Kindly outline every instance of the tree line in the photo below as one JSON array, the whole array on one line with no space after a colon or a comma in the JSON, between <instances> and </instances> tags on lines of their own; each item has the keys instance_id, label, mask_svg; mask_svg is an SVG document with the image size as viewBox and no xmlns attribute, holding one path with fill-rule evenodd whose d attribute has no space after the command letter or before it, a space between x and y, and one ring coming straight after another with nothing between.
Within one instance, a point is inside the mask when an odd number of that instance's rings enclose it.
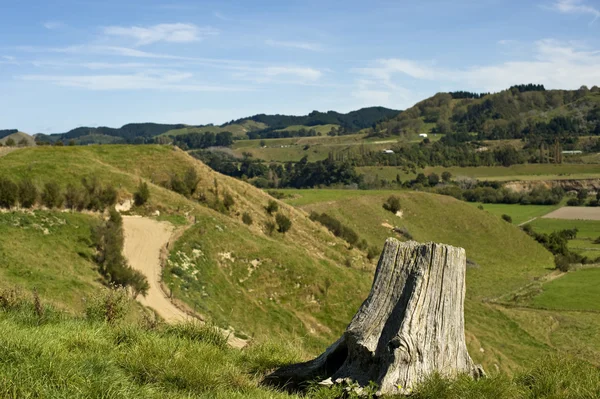
<instances>
[{"instance_id":1,"label":"tree line","mask_svg":"<svg viewBox=\"0 0 600 399\"><path fill-rule=\"evenodd\" d=\"M195 132L173 136L169 136L173 139L173 144L184 150L193 149L203 149L216 146L228 147L233 144L233 133L226 131L218 133L208 132Z\"/></svg>"}]
</instances>

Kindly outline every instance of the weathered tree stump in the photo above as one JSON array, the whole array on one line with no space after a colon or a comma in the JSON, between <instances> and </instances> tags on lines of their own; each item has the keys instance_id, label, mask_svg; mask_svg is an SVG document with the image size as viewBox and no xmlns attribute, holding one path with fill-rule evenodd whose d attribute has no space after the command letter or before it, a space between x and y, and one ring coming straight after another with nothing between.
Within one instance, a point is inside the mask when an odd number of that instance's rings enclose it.
<instances>
[{"instance_id":1,"label":"weathered tree stump","mask_svg":"<svg viewBox=\"0 0 600 399\"><path fill-rule=\"evenodd\" d=\"M354 317L341 338L332 345L319 357L309 362L284 367L265 377L265 383L293 390L300 389L309 382L322 380L335 381L351 379L361 386L367 386L370 381L377 383L382 394L408 393L423 379L435 371L448 377L467 372L474 377L483 376L483 370L474 364L467 351L464 332L464 307L466 258L464 249L436 243L420 244L412 241L404 243L390 237L386 242L377 267L371 292Z\"/></svg>"}]
</instances>

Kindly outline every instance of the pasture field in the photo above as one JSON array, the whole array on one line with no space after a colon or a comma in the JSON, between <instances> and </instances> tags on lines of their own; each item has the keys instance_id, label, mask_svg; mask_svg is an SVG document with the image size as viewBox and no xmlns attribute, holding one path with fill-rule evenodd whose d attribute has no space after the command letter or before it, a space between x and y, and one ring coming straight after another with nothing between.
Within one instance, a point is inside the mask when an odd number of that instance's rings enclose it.
<instances>
[{"instance_id":1,"label":"pasture field","mask_svg":"<svg viewBox=\"0 0 600 399\"><path fill-rule=\"evenodd\" d=\"M577 238L569 241L569 248L574 251L584 256L594 259L600 257L600 244L594 244L593 241L600 236L600 221L590 220L571 220L559 219L539 218L530 223L535 231L548 234L553 232L567 229L578 228Z\"/></svg>"},{"instance_id":2,"label":"pasture field","mask_svg":"<svg viewBox=\"0 0 600 399\"><path fill-rule=\"evenodd\" d=\"M277 132L287 131L291 132L300 131L301 129L310 130L314 130L318 133L325 135L330 132L332 128L338 129L340 125L332 124L327 124L323 125L310 126L302 125L292 125L285 128L276 130Z\"/></svg>"},{"instance_id":3,"label":"pasture field","mask_svg":"<svg viewBox=\"0 0 600 399\"><path fill-rule=\"evenodd\" d=\"M179 129L174 129L161 134L161 136L176 136L178 135L199 132L198 133L210 132L214 133L229 132L233 133L233 137L246 137L246 132L254 130L261 130L267 128L268 126L262 123L250 120L246 120L239 124L234 124L226 126L217 126L187 127Z\"/></svg>"},{"instance_id":4,"label":"pasture field","mask_svg":"<svg viewBox=\"0 0 600 399\"><path fill-rule=\"evenodd\" d=\"M433 173L440 175L445 171L451 172L454 178L461 177L467 177L491 181L513 181L558 180L585 179L600 178L600 165L596 164L522 164L508 167L496 166L488 167L484 166L476 167L428 167L417 171L417 173L424 173L427 175ZM416 173L408 172L402 168L393 166L371 166L357 168L358 172L372 177L376 175L381 179L391 180L395 180L398 173L403 181L416 178Z\"/></svg>"},{"instance_id":5,"label":"pasture field","mask_svg":"<svg viewBox=\"0 0 600 399\"><path fill-rule=\"evenodd\" d=\"M590 311L595 311L600 313L600 280L600 269L596 268L583 269L570 272L563 276L547 283L542 286L542 292L534 297L531 303L531 305L547 309Z\"/></svg>"},{"instance_id":6,"label":"pasture field","mask_svg":"<svg viewBox=\"0 0 600 399\"><path fill-rule=\"evenodd\" d=\"M562 206L560 204L554 205L531 205L509 204L498 204L476 203L469 203L475 206L483 206L484 210L492 214L500 217L505 214L511 216L513 224L519 225L535 218L542 217Z\"/></svg>"}]
</instances>

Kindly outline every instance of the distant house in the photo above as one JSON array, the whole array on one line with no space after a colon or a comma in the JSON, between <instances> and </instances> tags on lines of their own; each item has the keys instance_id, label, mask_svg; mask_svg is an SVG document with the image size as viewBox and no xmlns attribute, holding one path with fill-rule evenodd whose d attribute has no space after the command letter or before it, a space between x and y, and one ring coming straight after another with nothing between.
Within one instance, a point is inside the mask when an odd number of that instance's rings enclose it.
<instances>
[{"instance_id":1,"label":"distant house","mask_svg":"<svg viewBox=\"0 0 600 399\"><path fill-rule=\"evenodd\" d=\"M427 138L428 136L428 134L423 133L418 135L421 137Z\"/></svg>"},{"instance_id":2,"label":"distant house","mask_svg":"<svg viewBox=\"0 0 600 399\"><path fill-rule=\"evenodd\" d=\"M394 154L394 151L389 149L385 149L387 150L383 150L382 153L387 154Z\"/></svg>"},{"instance_id":3,"label":"distant house","mask_svg":"<svg viewBox=\"0 0 600 399\"><path fill-rule=\"evenodd\" d=\"M562 151L562 154L582 154L583 152L579 150L569 150L565 151Z\"/></svg>"}]
</instances>

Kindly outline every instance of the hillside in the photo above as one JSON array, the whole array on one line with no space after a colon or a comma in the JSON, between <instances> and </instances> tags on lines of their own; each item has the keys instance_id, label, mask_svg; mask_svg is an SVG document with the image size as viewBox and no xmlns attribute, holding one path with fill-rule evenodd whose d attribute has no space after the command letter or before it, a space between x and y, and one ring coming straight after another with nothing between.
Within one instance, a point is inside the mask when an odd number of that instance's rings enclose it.
<instances>
[{"instance_id":1,"label":"hillside","mask_svg":"<svg viewBox=\"0 0 600 399\"><path fill-rule=\"evenodd\" d=\"M135 123L127 124L119 128L103 127L78 127L64 133L58 133L47 135L37 134L37 139L44 142L53 143L60 141L66 143L73 139L76 144L142 144L155 142L159 136L171 137L193 133L216 133L230 132L235 137L240 139L251 138L273 135L281 136L288 127L292 135L298 135L297 131L301 129L309 130L318 129L322 133L323 128L316 128L325 125L329 132L331 125L339 126L347 132L354 132L371 126L376 123L397 115L400 111L393 110L381 107L372 107L350 112L346 114L329 111L325 113L314 111L310 114L305 116L271 115L262 114L244 118L226 123L220 126L212 125L159 124L155 123Z\"/></svg>"},{"instance_id":2,"label":"hillside","mask_svg":"<svg viewBox=\"0 0 600 399\"><path fill-rule=\"evenodd\" d=\"M439 93L418 103L398 116L377 125L371 133L378 136L402 135L418 133L472 133L478 140L521 139L538 142L543 139L552 144L556 138L568 145L570 138L591 134L596 135L600 134L600 89L595 85L591 90L584 86L578 90L545 90L543 86L529 85L521 85L493 94L483 94L459 92L455 93Z\"/></svg>"},{"instance_id":3,"label":"hillside","mask_svg":"<svg viewBox=\"0 0 600 399\"><path fill-rule=\"evenodd\" d=\"M3 137L0 137L0 145L6 145L9 140L13 141L15 146L35 146L35 139L31 136L25 133L16 131L18 132L11 133Z\"/></svg>"}]
</instances>

